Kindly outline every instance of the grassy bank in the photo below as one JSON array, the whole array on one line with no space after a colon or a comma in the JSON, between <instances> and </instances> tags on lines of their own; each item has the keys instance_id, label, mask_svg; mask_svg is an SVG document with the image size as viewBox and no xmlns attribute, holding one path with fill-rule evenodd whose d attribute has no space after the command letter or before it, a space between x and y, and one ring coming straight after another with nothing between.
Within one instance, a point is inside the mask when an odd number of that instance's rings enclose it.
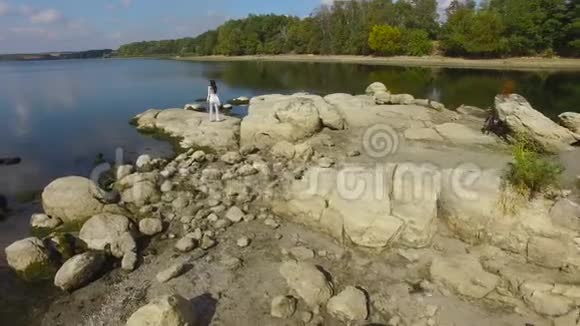
<instances>
[{"instance_id":1,"label":"grassy bank","mask_svg":"<svg viewBox=\"0 0 580 326\"><path fill-rule=\"evenodd\" d=\"M316 62L347 63L377 65L410 66L437 67L475 69L518 70L561 70L580 71L580 59L548 58L525 58L491 59L473 59L453 58L436 56L416 57L401 56L395 57L378 57L364 56L332 55L328 56L320 55L255 55L251 56L207 56L185 57L173 57L177 60L202 61L266 61L289 62Z\"/></svg>"}]
</instances>

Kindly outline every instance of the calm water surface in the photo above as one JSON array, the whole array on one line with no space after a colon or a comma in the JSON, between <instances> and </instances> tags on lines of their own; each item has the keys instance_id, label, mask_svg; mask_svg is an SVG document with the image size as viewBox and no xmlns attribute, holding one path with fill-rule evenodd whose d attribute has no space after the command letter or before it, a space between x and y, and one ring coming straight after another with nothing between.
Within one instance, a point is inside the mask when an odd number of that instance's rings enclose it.
<instances>
[{"instance_id":1,"label":"calm water surface","mask_svg":"<svg viewBox=\"0 0 580 326\"><path fill-rule=\"evenodd\" d=\"M109 59L103 60L42 61L38 62L0 62L0 157L19 156L23 163L13 166L0 166L0 195L8 197L12 213L5 221L0 221L0 248L28 234L28 221L30 214L39 209L38 203L30 202L30 198L54 178L69 175L89 175L99 152L107 159L113 159L115 148L122 147L128 160L136 157L138 153L150 152L156 155L172 155L169 145L139 134L128 123L130 118L148 108L182 107L186 103L205 97L208 79L215 79L220 87L220 95L223 101L240 96L251 96L269 93L289 93L301 91L323 94L338 92L360 94L372 81L383 81L394 93L409 93L417 97L434 99L442 102L452 109L464 103L485 108L493 106L493 97L506 85L512 85L536 107L552 118L565 111L580 111L580 74L571 72L509 72L486 70L411 68L346 64L226 62L201 63L158 60ZM17 285L6 268L2 249L0 255L0 291L21 291L23 284ZM0 325L9 312L20 312L31 300L17 301L0 308ZM244 107L234 109L234 114L245 115ZM27 288L21 294L37 290Z\"/></svg>"}]
</instances>

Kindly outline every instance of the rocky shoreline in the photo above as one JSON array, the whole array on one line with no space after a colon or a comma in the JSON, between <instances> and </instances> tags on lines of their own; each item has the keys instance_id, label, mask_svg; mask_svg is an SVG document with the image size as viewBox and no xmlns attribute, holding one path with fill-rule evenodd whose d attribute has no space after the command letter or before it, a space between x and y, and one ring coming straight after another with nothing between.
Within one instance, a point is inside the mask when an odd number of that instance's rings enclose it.
<instances>
[{"instance_id":1,"label":"rocky shoreline","mask_svg":"<svg viewBox=\"0 0 580 326\"><path fill-rule=\"evenodd\" d=\"M482 133L490 115L512 133L525 134L545 152L569 151L580 138L578 113L562 114L560 126L536 111L519 95L498 95L493 112L465 106L450 111L441 103L404 94L391 94L383 83L372 83L364 95L332 94L324 97L307 94L257 96L249 100L248 116L241 119L227 116L223 122L209 122L205 113L184 109L147 110L132 121L139 130L163 133L178 141L182 152L170 161L141 155L134 164L115 166L113 188L108 192L87 178L73 176L55 180L42 191L43 212L30 218L35 237L19 240L5 249L8 262L20 277L31 281L48 279L67 294L52 303L38 324L43 325L384 325L576 325L580 316L580 209L577 190L552 190L538 197L521 199L503 180L503 172L510 161L509 134Z\"/></svg>"}]
</instances>

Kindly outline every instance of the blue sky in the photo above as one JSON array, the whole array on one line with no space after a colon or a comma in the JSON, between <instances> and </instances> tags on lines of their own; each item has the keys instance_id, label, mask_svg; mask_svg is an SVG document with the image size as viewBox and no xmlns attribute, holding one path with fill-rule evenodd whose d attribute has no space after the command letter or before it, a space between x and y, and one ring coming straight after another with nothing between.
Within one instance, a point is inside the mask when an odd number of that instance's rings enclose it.
<instances>
[{"instance_id":1,"label":"blue sky","mask_svg":"<svg viewBox=\"0 0 580 326\"><path fill-rule=\"evenodd\" d=\"M324 3L331 3L333 0L0 0L0 53L40 52L44 51L83 50L97 48L116 48L121 44L134 41L175 38L195 35L218 26L228 19L244 17L251 13L271 13L307 16L317 7ZM438 0L443 3L449 0Z\"/></svg>"}]
</instances>

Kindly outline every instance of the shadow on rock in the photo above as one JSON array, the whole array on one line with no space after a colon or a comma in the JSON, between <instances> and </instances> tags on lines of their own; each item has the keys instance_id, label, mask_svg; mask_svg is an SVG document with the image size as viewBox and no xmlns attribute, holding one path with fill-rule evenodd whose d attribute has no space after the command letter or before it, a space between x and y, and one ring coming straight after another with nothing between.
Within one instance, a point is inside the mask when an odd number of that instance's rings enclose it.
<instances>
[{"instance_id":1,"label":"shadow on rock","mask_svg":"<svg viewBox=\"0 0 580 326\"><path fill-rule=\"evenodd\" d=\"M209 326L211 323L216 311L216 307L218 301L214 298L208 293L204 294L190 300L192 306L198 319L196 325L203 326Z\"/></svg>"}]
</instances>

